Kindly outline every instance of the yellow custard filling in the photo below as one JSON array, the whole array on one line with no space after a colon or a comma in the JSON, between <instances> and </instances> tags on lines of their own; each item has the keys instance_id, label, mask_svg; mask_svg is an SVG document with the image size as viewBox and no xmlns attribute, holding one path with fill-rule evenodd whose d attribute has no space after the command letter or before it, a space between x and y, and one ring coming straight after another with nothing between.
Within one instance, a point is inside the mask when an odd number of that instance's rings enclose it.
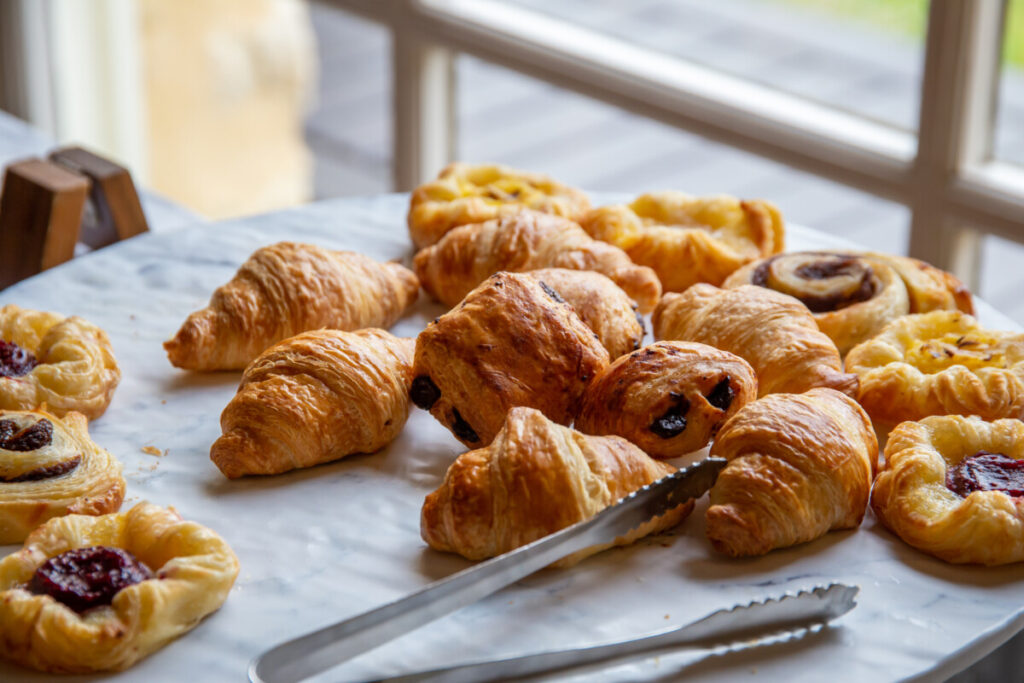
<instances>
[{"instance_id":1,"label":"yellow custard filling","mask_svg":"<svg viewBox=\"0 0 1024 683\"><path fill-rule=\"evenodd\" d=\"M961 335L953 333L930 339L915 339L908 347L906 354L906 361L925 373L934 374L955 365L962 365L972 370L988 367L1001 368L1008 368L1002 344L996 339L983 334L969 333Z\"/></svg>"},{"instance_id":2,"label":"yellow custard filling","mask_svg":"<svg viewBox=\"0 0 1024 683\"><path fill-rule=\"evenodd\" d=\"M490 203L497 204L513 202L520 203L529 203L544 195L543 191L530 183L518 178L508 177L500 177L489 183L481 184L468 181L460 182L459 188L462 195L467 196L479 197Z\"/></svg>"}]
</instances>

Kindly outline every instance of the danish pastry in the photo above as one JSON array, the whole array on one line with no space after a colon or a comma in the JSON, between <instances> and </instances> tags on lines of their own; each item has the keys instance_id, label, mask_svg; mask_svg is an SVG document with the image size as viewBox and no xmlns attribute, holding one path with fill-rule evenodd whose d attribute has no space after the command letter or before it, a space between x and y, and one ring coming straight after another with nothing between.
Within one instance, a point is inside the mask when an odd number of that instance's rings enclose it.
<instances>
[{"instance_id":1,"label":"danish pastry","mask_svg":"<svg viewBox=\"0 0 1024 683\"><path fill-rule=\"evenodd\" d=\"M382 330L369 329L352 332L320 330L303 333L272 346L246 368L238 392L221 414L222 434L211 447L210 458L229 479L251 474L274 474L335 460L350 454L375 452L390 442L399 434L408 416L414 340L397 338Z\"/></svg>"},{"instance_id":2,"label":"danish pastry","mask_svg":"<svg viewBox=\"0 0 1024 683\"><path fill-rule=\"evenodd\" d=\"M745 265L727 278L723 287L731 288L744 284L759 285L796 297L812 311L820 329L834 341L843 356L857 344L875 335L888 323L901 315L947 309L973 313L972 297L966 287L952 275L915 259L880 253L841 252L801 252L778 255Z\"/></svg>"},{"instance_id":3,"label":"danish pastry","mask_svg":"<svg viewBox=\"0 0 1024 683\"><path fill-rule=\"evenodd\" d=\"M434 549L459 554L473 561L505 553L590 517L634 491L676 470L673 466L650 459L643 451L621 438L587 436L552 422L537 410L521 407L510 410L504 426L489 447L462 453L449 468L441 486L426 497L421 514L421 536ZM589 548L564 558L552 566L567 567L612 545L627 545L644 536L675 526L692 511L694 501L689 501L653 519L609 545Z\"/></svg>"},{"instance_id":4,"label":"danish pastry","mask_svg":"<svg viewBox=\"0 0 1024 683\"><path fill-rule=\"evenodd\" d=\"M215 291L208 307L191 314L173 338L163 344L171 363L177 367L192 370L216 370L241 369L272 344L304 331L322 328L349 330L391 326L417 298L419 284L412 272L396 263L379 263L359 253L327 250L314 245L282 242L258 250L243 264L232 280Z\"/></svg>"},{"instance_id":5,"label":"danish pastry","mask_svg":"<svg viewBox=\"0 0 1024 683\"><path fill-rule=\"evenodd\" d=\"M534 407L559 424L568 424L577 412L584 389L597 373L609 364L608 352L570 306L550 288L545 289L537 279L528 274L500 272L491 277L467 296L461 305L428 325L416 339L411 399L419 407L429 411L469 448L489 444L501 428L509 409L516 406Z\"/></svg>"},{"instance_id":6,"label":"danish pastry","mask_svg":"<svg viewBox=\"0 0 1024 683\"><path fill-rule=\"evenodd\" d=\"M903 422L890 433L885 449L885 464L876 481L871 498L872 507L880 521L908 544L951 563L973 563L996 565L1024 561L1024 422L1005 418L987 423L978 417L931 416L918 422Z\"/></svg>"},{"instance_id":7,"label":"danish pastry","mask_svg":"<svg viewBox=\"0 0 1024 683\"><path fill-rule=\"evenodd\" d=\"M983 330L973 317L957 311L934 311L899 318L888 325L876 336L852 349L847 357L846 368L860 377L860 391L858 399L874 420L889 426L907 420L918 420L931 415L952 414L977 415L987 420L1002 418L1024 418L1024 334Z\"/></svg>"},{"instance_id":8,"label":"danish pastry","mask_svg":"<svg viewBox=\"0 0 1024 683\"><path fill-rule=\"evenodd\" d=\"M437 242L451 229L461 225L484 222L525 208L579 221L590 207L588 198L580 191L566 186L543 175L519 171L502 165L454 163L443 169L435 181L420 186L412 194L408 218L410 235L416 248L421 249Z\"/></svg>"},{"instance_id":9,"label":"danish pastry","mask_svg":"<svg viewBox=\"0 0 1024 683\"><path fill-rule=\"evenodd\" d=\"M100 417L107 409L121 376L110 341L103 330L77 316L66 317L53 313L22 309L13 303L0 308L0 409L29 410L45 405L48 411L60 417L73 410L93 419Z\"/></svg>"},{"instance_id":10,"label":"danish pastry","mask_svg":"<svg viewBox=\"0 0 1024 683\"><path fill-rule=\"evenodd\" d=\"M601 207L590 211L580 224L591 236L622 248L635 263L653 268L666 291L679 292L698 282L720 285L730 273L749 261L781 252L784 247L784 224L778 209L769 202L758 200L745 201L726 196L695 198L680 192L667 191L642 195L630 204Z\"/></svg>"},{"instance_id":11,"label":"danish pastry","mask_svg":"<svg viewBox=\"0 0 1024 683\"><path fill-rule=\"evenodd\" d=\"M623 436L654 458L675 458L700 449L710 441L724 421L757 396L757 380L753 370L745 360L733 354L700 343L661 341L618 359L596 377L585 392L580 412L575 422L575 428L587 434Z\"/></svg>"},{"instance_id":12,"label":"danish pastry","mask_svg":"<svg viewBox=\"0 0 1024 683\"><path fill-rule=\"evenodd\" d=\"M591 238L576 224L566 219L530 211L521 211L491 221L455 228L436 244L419 252L414 259L414 268L426 291L448 306L455 306L470 291L492 274L499 271L520 272L546 268L560 268L597 271L610 278L636 302L644 314L651 311L661 295L661 285L653 270L635 265L621 249Z\"/></svg>"},{"instance_id":13,"label":"danish pastry","mask_svg":"<svg viewBox=\"0 0 1024 683\"><path fill-rule=\"evenodd\" d=\"M834 343L819 330L812 315L805 306L793 297L759 287L747 285L731 289L719 289L711 285L697 284L681 294L666 294L653 314L652 320L656 339L699 342L733 353L745 359L756 372L760 396L772 393L800 393L812 387L831 387L855 397L857 388L857 377L843 372L841 359Z\"/></svg>"},{"instance_id":14,"label":"danish pastry","mask_svg":"<svg viewBox=\"0 0 1024 683\"><path fill-rule=\"evenodd\" d=\"M89 437L86 418L79 413L68 412L63 419L43 411L0 411L0 545L22 542L31 530L51 518L71 513L90 515L101 515L118 510L124 498L125 486L120 464L106 451L95 444Z\"/></svg>"},{"instance_id":15,"label":"danish pastry","mask_svg":"<svg viewBox=\"0 0 1024 683\"><path fill-rule=\"evenodd\" d=\"M814 388L802 394L776 394L746 405L722 427L712 446L711 454L728 460L710 493L710 506L706 514L706 535L716 549L731 556L761 555L775 549L813 540L832 530L856 528L863 520L877 463L878 447L870 419L854 400L829 388Z\"/></svg>"},{"instance_id":16,"label":"danish pastry","mask_svg":"<svg viewBox=\"0 0 1024 683\"><path fill-rule=\"evenodd\" d=\"M84 673L126 669L198 624L201 619L221 607L237 575L238 565L235 555L222 539L200 524L183 521L175 511L142 502L126 512L97 517L73 515L53 519L31 533L21 550L0 560L0 657L49 673Z\"/></svg>"}]
</instances>

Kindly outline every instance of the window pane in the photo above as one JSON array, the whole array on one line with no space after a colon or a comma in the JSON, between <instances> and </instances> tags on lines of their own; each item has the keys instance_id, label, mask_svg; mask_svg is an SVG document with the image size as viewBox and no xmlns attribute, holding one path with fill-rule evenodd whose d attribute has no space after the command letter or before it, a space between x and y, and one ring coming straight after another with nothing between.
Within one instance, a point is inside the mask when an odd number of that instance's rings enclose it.
<instances>
[{"instance_id":1,"label":"window pane","mask_svg":"<svg viewBox=\"0 0 1024 683\"><path fill-rule=\"evenodd\" d=\"M994 145L995 157L1002 160L1024 165L1024 0L1009 0L1006 17L1002 68Z\"/></svg>"}]
</instances>

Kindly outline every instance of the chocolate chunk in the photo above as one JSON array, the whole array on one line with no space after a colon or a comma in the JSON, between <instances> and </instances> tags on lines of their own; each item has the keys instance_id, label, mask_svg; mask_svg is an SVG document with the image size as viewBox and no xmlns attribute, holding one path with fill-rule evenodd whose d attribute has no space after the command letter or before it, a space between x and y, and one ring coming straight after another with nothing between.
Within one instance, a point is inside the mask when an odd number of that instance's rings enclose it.
<instances>
[{"instance_id":1,"label":"chocolate chunk","mask_svg":"<svg viewBox=\"0 0 1024 683\"><path fill-rule=\"evenodd\" d=\"M452 430L456 436L465 441L473 443L480 441L480 438L470 425L462 417L458 410L453 408L452 412L453 416Z\"/></svg>"},{"instance_id":2,"label":"chocolate chunk","mask_svg":"<svg viewBox=\"0 0 1024 683\"><path fill-rule=\"evenodd\" d=\"M412 381L410 389L410 398L415 405L421 409L428 410L433 406L440 397L441 393L439 389L429 376L425 375L419 375Z\"/></svg>"},{"instance_id":3,"label":"chocolate chunk","mask_svg":"<svg viewBox=\"0 0 1024 683\"><path fill-rule=\"evenodd\" d=\"M707 402L714 407L722 411L727 411L735 397L735 393L730 384L730 379L727 375L725 378L718 382L706 396Z\"/></svg>"},{"instance_id":4,"label":"chocolate chunk","mask_svg":"<svg viewBox=\"0 0 1024 683\"><path fill-rule=\"evenodd\" d=\"M674 405L660 417L655 420L649 427L650 431L660 438L665 439L671 438L683 432L688 424L685 415L691 407L689 401L681 395L671 393L670 395L675 401Z\"/></svg>"},{"instance_id":5,"label":"chocolate chunk","mask_svg":"<svg viewBox=\"0 0 1024 683\"><path fill-rule=\"evenodd\" d=\"M52 443L53 425L48 419L41 419L35 423L19 431L11 433L8 428L0 427L0 449L19 452L33 451ZM3 423L10 423L14 421L4 420Z\"/></svg>"}]
</instances>

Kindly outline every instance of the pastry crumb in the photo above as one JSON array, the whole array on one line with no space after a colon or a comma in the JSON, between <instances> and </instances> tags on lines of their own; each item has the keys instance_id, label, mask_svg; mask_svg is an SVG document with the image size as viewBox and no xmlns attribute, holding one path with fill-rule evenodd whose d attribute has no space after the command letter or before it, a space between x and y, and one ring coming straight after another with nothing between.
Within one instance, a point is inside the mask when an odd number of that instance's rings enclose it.
<instances>
[{"instance_id":1,"label":"pastry crumb","mask_svg":"<svg viewBox=\"0 0 1024 683\"><path fill-rule=\"evenodd\" d=\"M166 399L161 399L161 405L166 405L167 401Z\"/></svg>"},{"instance_id":2,"label":"pastry crumb","mask_svg":"<svg viewBox=\"0 0 1024 683\"><path fill-rule=\"evenodd\" d=\"M665 614L664 617L665 621L666 620L670 619L670 614Z\"/></svg>"},{"instance_id":3,"label":"pastry crumb","mask_svg":"<svg viewBox=\"0 0 1024 683\"><path fill-rule=\"evenodd\" d=\"M158 448L154 446L142 446L141 451L147 454L160 457L166 454Z\"/></svg>"}]
</instances>

